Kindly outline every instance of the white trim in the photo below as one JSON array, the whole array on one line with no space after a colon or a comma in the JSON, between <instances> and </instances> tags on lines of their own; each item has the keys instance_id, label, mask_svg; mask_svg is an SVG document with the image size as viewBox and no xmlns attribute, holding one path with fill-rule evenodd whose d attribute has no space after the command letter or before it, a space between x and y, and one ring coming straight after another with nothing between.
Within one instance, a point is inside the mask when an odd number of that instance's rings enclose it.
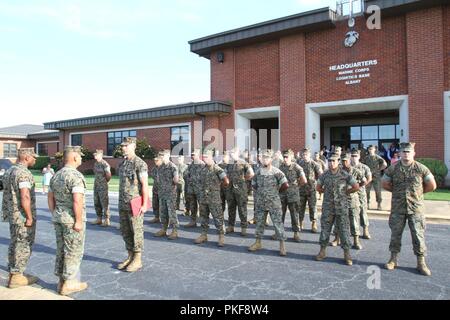
<instances>
[{"instance_id":1,"label":"white trim","mask_svg":"<svg viewBox=\"0 0 450 320\"><path fill-rule=\"evenodd\" d=\"M318 103L309 103L305 105L308 109L309 108L334 107L350 105L353 105L373 103L390 102L403 101L408 99L408 95L401 95L397 96L390 96L373 98L361 99L345 100L337 101L333 101Z\"/></svg>"},{"instance_id":2,"label":"white trim","mask_svg":"<svg viewBox=\"0 0 450 320\"><path fill-rule=\"evenodd\" d=\"M277 119L278 117L278 148L281 148L281 127L280 106L273 106L271 107L251 108L247 109L243 109L235 110L235 145L243 149L247 149L247 141L244 140L247 138L249 139L248 144L248 149L252 148L251 147L251 137L249 133L244 136L240 136L238 130L243 128L238 128L238 123L245 119L249 120L251 119L244 116L246 115L265 112L277 112L278 114ZM248 123L243 130L250 130L250 120Z\"/></svg>"},{"instance_id":3,"label":"white trim","mask_svg":"<svg viewBox=\"0 0 450 320\"><path fill-rule=\"evenodd\" d=\"M449 186L450 184L450 91L446 91L448 92L444 92L444 138L445 162L447 166L449 169L449 173L446 180L446 185Z\"/></svg>"},{"instance_id":4,"label":"white trim","mask_svg":"<svg viewBox=\"0 0 450 320\"><path fill-rule=\"evenodd\" d=\"M35 149L36 153L39 154L39 144L47 144L54 143L58 143L61 141L57 140L59 141L42 141L36 142Z\"/></svg>"}]
</instances>

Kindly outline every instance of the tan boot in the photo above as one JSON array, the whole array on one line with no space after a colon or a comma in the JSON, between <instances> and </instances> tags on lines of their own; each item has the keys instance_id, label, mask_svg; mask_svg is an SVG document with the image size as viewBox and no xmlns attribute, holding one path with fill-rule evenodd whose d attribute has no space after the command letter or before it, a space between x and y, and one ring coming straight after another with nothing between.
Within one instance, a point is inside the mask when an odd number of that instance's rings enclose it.
<instances>
[{"instance_id":1,"label":"tan boot","mask_svg":"<svg viewBox=\"0 0 450 320\"><path fill-rule=\"evenodd\" d=\"M224 247L225 245L225 235L221 233L220 235L219 233L219 237L218 246L220 247Z\"/></svg>"},{"instance_id":2,"label":"tan boot","mask_svg":"<svg viewBox=\"0 0 450 320\"><path fill-rule=\"evenodd\" d=\"M330 246L335 247L339 246L340 244L340 242L339 235L336 235L334 240L331 243L330 241Z\"/></svg>"},{"instance_id":3,"label":"tan boot","mask_svg":"<svg viewBox=\"0 0 450 320\"><path fill-rule=\"evenodd\" d=\"M285 241L280 241L280 256L287 256L287 254L285 246Z\"/></svg>"},{"instance_id":4,"label":"tan boot","mask_svg":"<svg viewBox=\"0 0 450 320\"><path fill-rule=\"evenodd\" d=\"M276 239L277 241L277 237L276 233L272 235L271 239L275 241Z\"/></svg>"},{"instance_id":5,"label":"tan boot","mask_svg":"<svg viewBox=\"0 0 450 320\"><path fill-rule=\"evenodd\" d=\"M102 218L100 217L98 217L97 220L96 220L90 223L93 225L102 225Z\"/></svg>"},{"instance_id":6,"label":"tan boot","mask_svg":"<svg viewBox=\"0 0 450 320\"><path fill-rule=\"evenodd\" d=\"M10 274L8 285L8 288L13 289L26 286L29 286L36 283L39 279L36 277L28 275L18 274Z\"/></svg>"},{"instance_id":7,"label":"tan boot","mask_svg":"<svg viewBox=\"0 0 450 320\"><path fill-rule=\"evenodd\" d=\"M161 230L154 234L154 237L160 237L158 238L167 237L167 227L163 227Z\"/></svg>"},{"instance_id":8,"label":"tan boot","mask_svg":"<svg viewBox=\"0 0 450 320\"><path fill-rule=\"evenodd\" d=\"M256 224L256 219L254 218L252 219L248 222L251 226L252 225Z\"/></svg>"},{"instance_id":9,"label":"tan boot","mask_svg":"<svg viewBox=\"0 0 450 320\"><path fill-rule=\"evenodd\" d=\"M208 240L207 235L206 233L202 233L194 242L196 244L202 244L207 242Z\"/></svg>"},{"instance_id":10,"label":"tan boot","mask_svg":"<svg viewBox=\"0 0 450 320\"><path fill-rule=\"evenodd\" d=\"M430 270L426 264L424 256L418 256L417 259L417 269L420 273L421 274L425 276L431 276L432 274Z\"/></svg>"},{"instance_id":11,"label":"tan boot","mask_svg":"<svg viewBox=\"0 0 450 320\"><path fill-rule=\"evenodd\" d=\"M313 221L312 224L312 230L311 228L312 233L316 233L314 234L318 233L318 230L317 221Z\"/></svg>"},{"instance_id":12,"label":"tan boot","mask_svg":"<svg viewBox=\"0 0 450 320\"><path fill-rule=\"evenodd\" d=\"M174 240L178 239L178 233L176 228L173 228L172 232L171 233L168 237L169 240Z\"/></svg>"},{"instance_id":13,"label":"tan boot","mask_svg":"<svg viewBox=\"0 0 450 320\"><path fill-rule=\"evenodd\" d=\"M130 264L133 259L133 253L132 251L128 251L128 256L125 261L124 261L117 266L118 270L123 270Z\"/></svg>"},{"instance_id":14,"label":"tan boot","mask_svg":"<svg viewBox=\"0 0 450 320\"><path fill-rule=\"evenodd\" d=\"M190 216L190 211L186 209L184 209L184 216Z\"/></svg>"},{"instance_id":15,"label":"tan boot","mask_svg":"<svg viewBox=\"0 0 450 320\"><path fill-rule=\"evenodd\" d=\"M102 226L105 227L110 227L111 225L110 219L108 218L106 218L103 223Z\"/></svg>"},{"instance_id":16,"label":"tan boot","mask_svg":"<svg viewBox=\"0 0 450 320\"><path fill-rule=\"evenodd\" d=\"M294 238L293 238L295 242L301 242L300 236L300 232L294 232Z\"/></svg>"},{"instance_id":17,"label":"tan boot","mask_svg":"<svg viewBox=\"0 0 450 320\"><path fill-rule=\"evenodd\" d=\"M369 232L369 227L364 227L363 237L361 238L368 240L372 239L371 238L371 236Z\"/></svg>"},{"instance_id":18,"label":"tan boot","mask_svg":"<svg viewBox=\"0 0 450 320\"><path fill-rule=\"evenodd\" d=\"M62 287L64 283L64 279L61 277L60 276L59 281L57 287L57 293L60 294L61 292Z\"/></svg>"},{"instance_id":19,"label":"tan boot","mask_svg":"<svg viewBox=\"0 0 450 320\"><path fill-rule=\"evenodd\" d=\"M247 228L241 228L241 235L242 237L246 237L247 235Z\"/></svg>"},{"instance_id":20,"label":"tan boot","mask_svg":"<svg viewBox=\"0 0 450 320\"><path fill-rule=\"evenodd\" d=\"M305 230L304 229L304 223L302 220L299 225L301 231Z\"/></svg>"},{"instance_id":21,"label":"tan boot","mask_svg":"<svg viewBox=\"0 0 450 320\"><path fill-rule=\"evenodd\" d=\"M391 271L394 270L398 267L398 254L393 252L391 253L391 257L389 261L385 266L386 269Z\"/></svg>"},{"instance_id":22,"label":"tan boot","mask_svg":"<svg viewBox=\"0 0 450 320\"><path fill-rule=\"evenodd\" d=\"M262 243L260 238L257 238L255 243L251 246L250 246L248 250L251 252L255 252L262 249Z\"/></svg>"},{"instance_id":23,"label":"tan boot","mask_svg":"<svg viewBox=\"0 0 450 320\"><path fill-rule=\"evenodd\" d=\"M156 217L149 221L150 224L154 224L161 223L160 218L158 217Z\"/></svg>"},{"instance_id":24,"label":"tan boot","mask_svg":"<svg viewBox=\"0 0 450 320\"><path fill-rule=\"evenodd\" d=\"M344 250L344 258L346 265L350 266L354 265L353 264L352 258L350 254L350 250Z\"/></svg>"},{"instance_id":25,"label":"tan boot","mask_svg":"<svg viewBox=\"0 0 450 320\"><path fill-rule=\"evenodd\" d=\"M316 257L316 261L322 261L327 258L326 253L326 247L324 247L322 246L319 253Z\"/></svg>"},{"instance_id":26,"label":"tan boot","mask_svg":"<svg viewBox=\"0 0 450 320\"><path fill-rule=\"evenodd\" d=\"M357 250L362 250L362 246L359 239L359 236L354 236L354 243L353 248Z\"/></svg>"},{"instance_id":27,"label":"tan boot","mask_svg":"<svg viewBox=\"0 0 450 320\"><path fill-rule=\"evenodd\" d=\"M235 232L234 227L233 226L229 226L228 228L227 226L226 233L226 234L230 234Z\"/></svg>"},{"instance_id":28,"label":"tan boot","mask_svg":"<svg viewBox=\"0 0 450 320\"><path fill-rule=\"evenodd\" d=\"M185 228L193 228L197 227L197 224L195 220L191 220L191 222L189 222L186 226L185 224Z\"/></svg>"},{"instance_id":29,"label":"tan boot","mask_svg":"<svg viewBox=\"0 0 450 320\"><path fill-rule=\"evenodd\" d=\"M87 283L83 283L76 280L67 280L65 281L64 281L61 287L59 294L65 296L85 290L89 287Z\"/></svg>"},{"instance_id":30,"label":"tan boot","mask_svg":"<svg viewBox=\"0 0 450 320\"><path fill-rule=\"evenodd\" d=\"M126 271L131 273L139 271L142 267L142 254L139 252L135 252L137 253L134 253L132 262L127 266Z\"/></svg>"}]
</instances>

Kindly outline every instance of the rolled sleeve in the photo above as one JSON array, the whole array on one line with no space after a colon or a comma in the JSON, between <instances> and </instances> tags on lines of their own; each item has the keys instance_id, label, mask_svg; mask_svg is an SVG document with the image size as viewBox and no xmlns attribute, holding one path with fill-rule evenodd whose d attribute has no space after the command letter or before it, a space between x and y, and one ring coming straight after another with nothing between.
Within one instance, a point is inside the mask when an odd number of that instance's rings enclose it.
<instances>
[{"instance_id":1,"label":"rolled sleeve","mask_svg":"<svg viewBox=\"0 0 450 320\"><path fill-rule=\"evenodd\" d=\"M23 181L25 182L20 182L19 185L19 189L31 189L32 187L31 183L28 181Z\"/></svg>"}]
</instances>

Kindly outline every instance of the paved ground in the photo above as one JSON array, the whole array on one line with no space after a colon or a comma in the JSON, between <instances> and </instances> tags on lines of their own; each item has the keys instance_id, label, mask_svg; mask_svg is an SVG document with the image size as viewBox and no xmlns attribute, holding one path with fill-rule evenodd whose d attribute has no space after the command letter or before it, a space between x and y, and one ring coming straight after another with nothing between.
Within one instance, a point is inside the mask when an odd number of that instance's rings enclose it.
<instances>
[{"instance_id":1,"label":"paved ground","mask_svg":"<svg viewBox=\"0 0 450 320\"><path fill-rule=\"evenodd\" d=\"M242 238L237 234L226 238L226 247L220 250L216 246L217 236L213 230L208 245L194 246L193 241L199 234L199 230L180 229L180 240L173 242L154 238L152 234L158 230L156 226L145 225L145 239L144 270L135 274L126 274L115 269L115 264L126 256L124 246L118 229L117 198L112 197L113 227L108 229L88 226L85 255L81 270L82 279L89 282L90 289L73 297L81 300L104 299L138 300L143 299L185 299L192 300L215 299L221 300L238 299L270 299L281 300L316 299L450 299L450 278L448 265L450 261L450 225L428 225L427 236L429 251L429 265L433 272L433 277L421 277L415 270L416 261L412 253L411 239L406 228L400 269L394 272L380 269L380 289L369 290L368 280L373 280L367 270L382 268L388 258L389 232L386 220L374 220L372 226L373 241L363 241L364 251L352 251L355 264L352 268L342 264L342 249L332 248L328 249L329 257L325 262L314 262L314 256L319 252L318 236L304 231L302 244L287 242L288 258L278 257L278 243L268 239L274 230L269 226L263 245L266 249L256 254L249 254L246 248L254 242L254 227L250 228L250 237ZM55 255L55 238L45 197L38 195L38 225L37 240L27 272L39 276L42 280L37 284L44 288L45 295L54 293L57 280L53 273ZM9 234L7 223L0 223L0 277L6 278L6 263ZM27 293L1 288L0 299L25 299ZM88 196L89 221L94 219L92 197ZM188 221L180 215L180 223L184 224ZM289 227L287 235L291 238L293 234ZM150 213L146 218L147 222L152 217Z\"/></svg>"}]
</instances>

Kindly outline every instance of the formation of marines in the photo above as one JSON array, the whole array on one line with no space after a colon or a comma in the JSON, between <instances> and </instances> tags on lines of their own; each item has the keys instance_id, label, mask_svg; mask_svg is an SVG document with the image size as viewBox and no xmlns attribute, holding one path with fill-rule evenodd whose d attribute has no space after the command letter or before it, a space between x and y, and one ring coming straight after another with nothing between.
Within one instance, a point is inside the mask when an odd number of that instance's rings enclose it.
<instances>
[{"instance_id":1,"label":"formation of marines","mask_svg":"<svg viewBox=\"0 0 450 320\"><path fill-rule=\"evenodd\" d=\"M318 233L317 192L323 196L318 261L326 259L328 245L340 245L344 252L344 260L347 265L353 264L350 252L353 236L353 248L361 251L360 227L364 228L362 238L370 240L368 210L371 186L375 187L380 210L381 200L379 193L381 186L392 194L392 210L388 224L391 230L390 259L385 267L389 270L397 269L403 231L407 221L411 232L418 272L429 277L431 272L426 263L424 199L423 195L436 189L436 182L430 170L414 160L415 143L401 143L401 161L385 170L387 165L375 156L371 145L365 164L360 163L361 153L357 150L342 155L339 148L326 159L318 152L312 160L310 149L306 148L296 160L292 149L275 155L270 149L258 154L258 161L251 164L241 158L238 148L225 153L221 163L217 164L212 150L194 150L191 164L185 165L182 160L176 165L170 161L170 151L159 152L155 159L155 165L149 174L147 162L136 156L136 138L125 138L121 144L124 160L119 167L119 207L120 229L128 256L116 266L120 271L133 272L143 269L142 256L144 248L144 214L149 208L149 175L153 178L152 207L155 216L151 223L160 223L162 227L154 236L177 240L179 224L177 213L182 197L185 204L185 214L192 220L184 227L193 228L200 222L201 233L194 243L200 245L208 241L209 220L211 215L219 237L218 246L225 247L225 235L235 232L236 213L239 212L241 236L247 236L248 221L247 209L250 181L254 197L254 218L251 222L256 224L256 242L247 249L254 252L262 249L262 239L269 215L275 230L272 240L279 241L281 257L287 255L285 244L287 239L284 226L286 214L289 209L295 241L300 242L304 216L308 202L312 233ZM80 146L66 146L64 152L64 167L51 179L48 201L56 236L56 251L55 274L59 278L58 293L66 295L85 290L89 284L80 281L79 271L83 256L86 233L86 180L77 169L82 163L82 152ZM28 168L35 164L37 156L32 147L18 150L18 161L5 174L3 180L4 188L2 208L2 219L9 222L11 240L8 253L9 289L35 284L39 278L24 273L31 255L36 233L36 203L34 178ZM94 199L97 218L94 225L111 226L107 190L112 171L102 158L103 150L96 150ZM224 211L227 205L229 214L228 226L225 230ZM329 243L334 225L336 240ZM137 209L133 205L137 201L139 205Z\"/></svg>"}]
</instances>

